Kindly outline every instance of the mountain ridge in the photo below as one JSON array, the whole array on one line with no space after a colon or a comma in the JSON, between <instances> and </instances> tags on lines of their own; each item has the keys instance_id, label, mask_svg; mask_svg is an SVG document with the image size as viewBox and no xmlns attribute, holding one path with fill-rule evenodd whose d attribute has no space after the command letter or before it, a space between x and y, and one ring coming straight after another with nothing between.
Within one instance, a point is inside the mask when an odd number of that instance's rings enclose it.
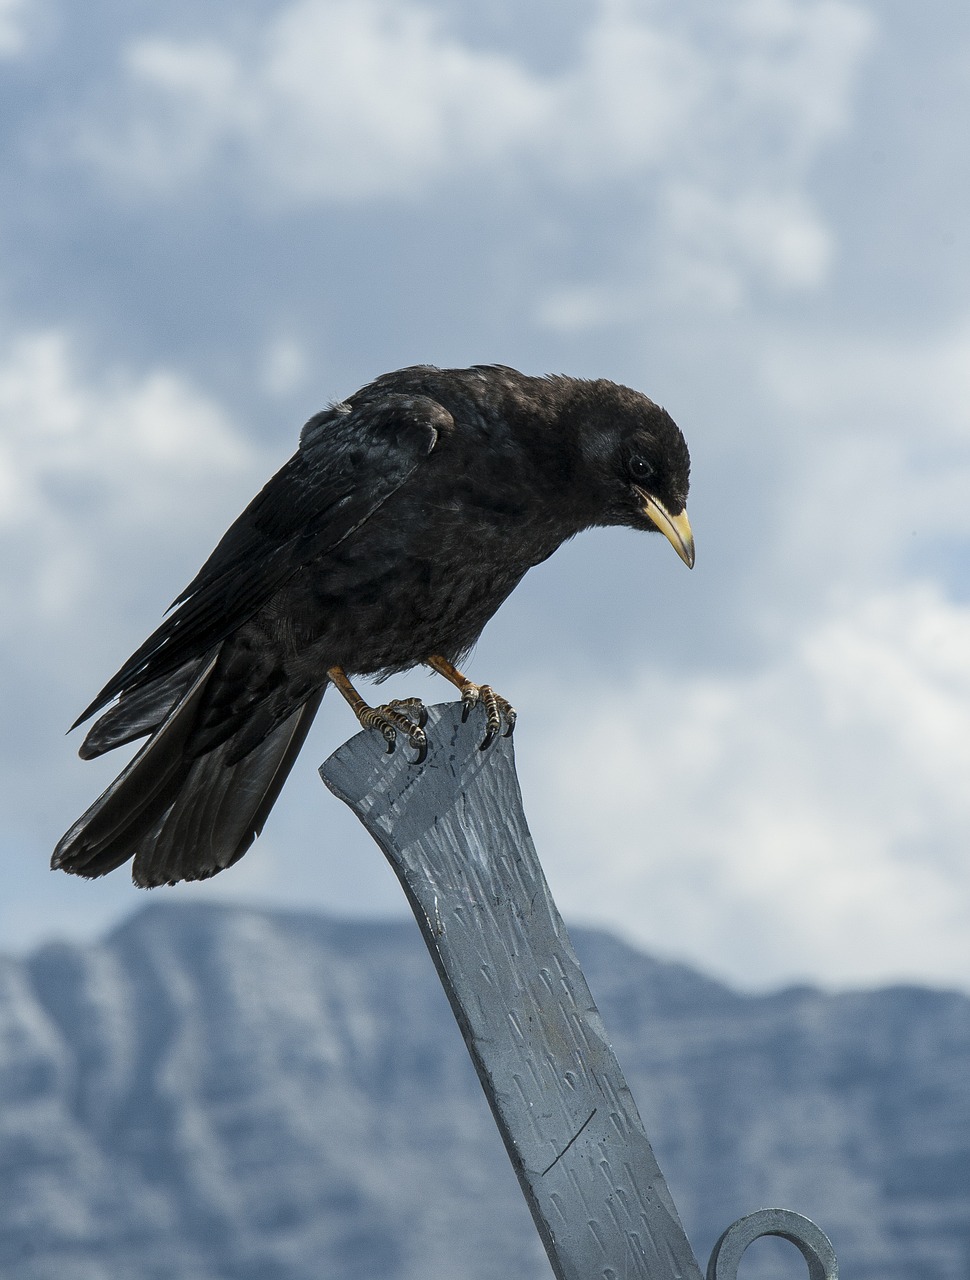
<instances>
[{"instance_id":1,"label":"mountain ridge","mask_svg":"<svg viewBox=\"0 0 970 1280\"><path fill-rule=\"evenodd\" d=\"M51 942L24 959L0 963L0 1275L45 1279L304 1280L312 1277L546 1276L550 1273L444 995L413 922L355 920L207 903L150 904L93 946ZM739 1215L772 1202L810 1215L833 1237L845 1276L964 1280L970 1268L970 997L910 986L831 994L806 986L749 996L677 962L651 958L604 931L575 929L572 938L699 1260L704 1261L716 1235ZM751 1278L777 1273L778 1259L757 1245L745 1265Z\"/></svg>"}]
</instances>

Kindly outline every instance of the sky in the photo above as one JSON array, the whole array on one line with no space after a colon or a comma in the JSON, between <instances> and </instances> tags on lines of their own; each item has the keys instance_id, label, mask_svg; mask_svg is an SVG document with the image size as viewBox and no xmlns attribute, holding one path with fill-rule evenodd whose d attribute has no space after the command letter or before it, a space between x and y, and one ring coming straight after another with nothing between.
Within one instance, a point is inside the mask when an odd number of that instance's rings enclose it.
<instances>
[{"instance_id":1,"label":"sky","mask_svg":"<svg viewBox=\"0 0 970 1280\"><path fill-rule=\"evenodd\" d=\"M583 535L529 575L486 630L467 668L517 705L516 754L532 832L563 916L606 926L656 954L685 960L751 990L807 980L838 988L909 980L970 989L970 68L970 9L954 0L923 6L838 0L477 0L153 0L0 0L0 950L23 951L51 938L92 939L149 900L121 871L92 883L49 872L50 849L123 761L80 762L66 726L155 625L245 503L295 448L301 424L319 408L399 365L493 363L623 381L667 406L691 443L696 568L690 574L662 540L615 529ZM154 899L217 899L372 915L401 912L402 894L376 849L316 777L315 767L357 728L347 708L331 696L262 837L239 865L207 884L153 891ZM447 701L450 687L418 671L380 691Z\"/></svg>"}]
</instances>

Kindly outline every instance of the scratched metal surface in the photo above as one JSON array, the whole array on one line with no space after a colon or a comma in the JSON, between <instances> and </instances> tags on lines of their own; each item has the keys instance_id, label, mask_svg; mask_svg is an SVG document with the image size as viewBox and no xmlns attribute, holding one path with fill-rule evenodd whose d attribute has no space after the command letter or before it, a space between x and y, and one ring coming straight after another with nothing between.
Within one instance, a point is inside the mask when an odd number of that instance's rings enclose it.
<instances>
[{"instance_id":1,"label":"scratched metal surface","mask_svg":"<svg viewBox=\"0 0 970 1280\"><path fill-rule=\"evenodd\" d=\"M486 752L477 749L484 732L484 715L476 711L462 724L460 703L429 708L427 757L420 765L406 746L389 755L379 734L362 732L334 753L319 771L326 785L352 808L383 850L402 882L459 1023L556 1275L565 1280L701 1279L700 1272L540 866L525 819L510 739L499 738Z\"/></svg>"}]
</instances>

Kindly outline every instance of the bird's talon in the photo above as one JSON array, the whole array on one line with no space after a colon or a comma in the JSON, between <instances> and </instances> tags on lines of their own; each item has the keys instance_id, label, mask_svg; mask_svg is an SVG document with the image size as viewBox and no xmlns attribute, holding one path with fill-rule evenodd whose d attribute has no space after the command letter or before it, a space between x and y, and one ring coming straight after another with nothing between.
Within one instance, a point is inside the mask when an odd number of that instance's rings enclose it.
<instances>
[{"instance_id":1,"label":"bird's talon","mask_svg":"<svg viewBox=\"0 0 970 1280\"><path fill-rule=\"evenodd\" d=\"M427 722L428 716L426 707L420 698L414 697L403 699L395 699L387 704L384 710L404 715L417 721L418 727L423 727Z\"/></svg>"},{"instance_id":2,"label":"bird's talon","mask_svg":"<svg viewBox=\"0 0 970 1280\"><path fill-rule=\"evenodd\" d=\"M427 748L427 738L422 728L402 712L402 707L415 714L424 709L419 699L395 700L376 708L363 708L358 717L363 726L379 729L388 745L387 754L394 752L398 735L403 735L419 754L417 763L424 758Z\"/></svg>"},{"instance_id":3,"label":"bird's talon","mask_svg":"<svg viewBox=\"0 0 970 1280\"><path fill-rule=\"evenodd\" d=\"M486 711L486 743L490 744L501 728L501 713L500 708L503 702L490 686L484 684L480 689L480 697Z\"/></svg>"},{"instance_id":4,"label":"bird's talon","mask_svg":"<svg viewBox=\"0 0 970 1280\"><path fill-rule=\"evenodd\" d=\"M404 708L407 715L415 720L419 729L423 729L428 722L428 712L426 706L420 698L411 698L392 705L399 705Z\"/></svg>"},{"instance_id":5,"label":"bird's talon","mask_svg":"<svg viewBox=\"0 0 970 1280\"><path fill-rule=\"evenodd\" d=\"M460 690L462 709L462 722L467 721L471 708L480 704L486 712L486 732L479 749L487 749L498 735L511 737L517 717L515 710L508 701L487 684L478 685L469 680L447 659L439 655L431 655L426 664L450 681ZM503 732L503 718L506 725Z\"/></svg>"}]
</instances>

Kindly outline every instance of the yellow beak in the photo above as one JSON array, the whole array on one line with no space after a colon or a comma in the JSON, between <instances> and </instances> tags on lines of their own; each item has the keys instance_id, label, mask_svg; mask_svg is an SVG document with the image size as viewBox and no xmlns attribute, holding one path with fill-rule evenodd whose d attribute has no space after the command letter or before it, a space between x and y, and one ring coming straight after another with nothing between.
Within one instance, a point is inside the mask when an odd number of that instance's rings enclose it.
<instances>
[{"instance_id":1,"label":"yellow beak","mask_svg":"<svg viewBox=\"0 0 970 1280\"><path fill-rule=\"evenodd\" d=\"M643 501L643 510L660 532L665 535L688 568L692 568L695 560L694 541L686 510L675 516L671 516L659 501L642 489L638 488L638 492Z\"/></svg>"}]
</instances>

